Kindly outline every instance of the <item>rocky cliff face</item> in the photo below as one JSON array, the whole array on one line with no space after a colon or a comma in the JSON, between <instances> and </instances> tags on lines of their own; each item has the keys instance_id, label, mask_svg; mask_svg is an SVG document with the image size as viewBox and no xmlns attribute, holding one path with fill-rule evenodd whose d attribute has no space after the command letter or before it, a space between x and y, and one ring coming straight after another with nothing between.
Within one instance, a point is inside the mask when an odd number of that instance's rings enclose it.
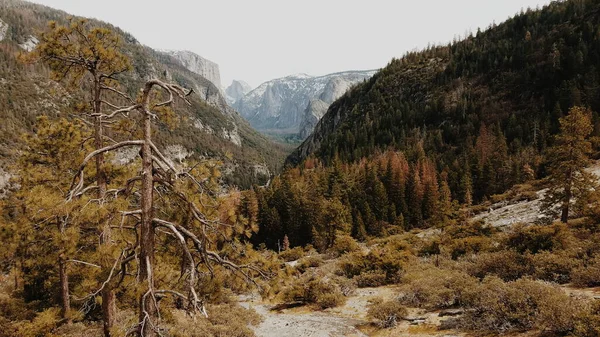
<instances>
[{"instance_id":1,"label":"rocky cliff face","mask_svg":"<svg viewBox=\"0 0 600 337\"><path fill-rule=\"evenodd\" d=\"M226 88L225 92L227 101L230 105L234 105L238 100L242 98L248 93L252 91L252 87L244 81L233 80L232 84Z\"/></svg>"},{"instance_id":2,"label":"rocky cliff face","mask_svg":"<svg viewBox=\"0 0 600 337\"><path fill-rule=\"evenodd\" d=\"M372 71L350 71L315 77L304 74L294 75L266 82L235 103L234 108L257 129L263 131L275 131L279 133L298 134L303 138L307 137L323 114L323 106L330 104L344 93L351 86L371 77L376 72ZM317 100L321 102L312 102Z\"/></svg>"},{"instance_id":3,"label":"rocky cliff face","mask_svg":"<svg viewBox=\"0 0 600 337\"><path fill-rule=\"evenodd\" d=\"M175 58L180 62L189 70L206 78L218 88L221 89L221 82L219 66L215 63L196 54L192 52L188 51L161 51L166 53Z\"/></svg>"},{"instance_id":4,"label":"rocky cliff face","mask_svg":"<svg viewBox=\"0 0 600 337\"><path fill-rule=\"evenodd\" d=\"M0 22L0 41L4 40L4 39L6 36L8 29L8 25L4 22L1 19Z\"/></svg>"}]
</instances>

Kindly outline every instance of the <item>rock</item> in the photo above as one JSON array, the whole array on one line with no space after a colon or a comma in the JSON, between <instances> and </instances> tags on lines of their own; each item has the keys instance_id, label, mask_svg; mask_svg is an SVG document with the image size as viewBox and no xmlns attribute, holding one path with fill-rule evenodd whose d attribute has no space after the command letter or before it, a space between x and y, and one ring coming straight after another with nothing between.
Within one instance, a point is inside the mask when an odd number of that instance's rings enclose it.
<instances>
[{"instance_id":1,"label":"rock","mask_svg":"<svg viewBox=\"0 0 600 337\"><path fill-rule=\"evenodd\" d=\"M454 316L458 316L464 314L464 310L462 309L448 309L446 310L442 310L439 314L440 317Z\"/></svg>"},{"instance_id":2,"label":"rock","mask_svg":"<svg viewBox=\"0 0 600 337\"><path fill-rule=\"evenodd\" d=\"M202 76L207 79L212 83L218 88L221 89L220 69L218 64L202 57L199 55L189 51L161 51L164 53L168 54L173 57L179 61L189 70Z\"/></svg>"},{"instance_id":3,"label":"rock","mask_svg":"<svg viewBox=\"0 0 600 337\"><path fill-rule=\"evenodd\" d=\"M425 323L426 320L424 319L417 319L410 321L410 324L413 325L419 325Z\"/></svg>"},{"instance_id":4,"label":"rock","mask_svg":"<svg viewBox=\"0 0 600 337\"><path fill-rule=\"evenodd\" d=\"M31 35L30 35L26 41L23 43L18 45L20 46L20 47L28 52L32 51L36 47L39 42L39 40L35 37Z\"/></svg>"},{"instance_id":5,"label":"rock","mask_svg":"<svg viewBox=\"0 0 600 337\"><path fill-rule=\"evenodd\" d=\"M4 22L0 19L0 41L3 41L5 38L7 34L9 26Z\"/></svg>"}]
</instances>

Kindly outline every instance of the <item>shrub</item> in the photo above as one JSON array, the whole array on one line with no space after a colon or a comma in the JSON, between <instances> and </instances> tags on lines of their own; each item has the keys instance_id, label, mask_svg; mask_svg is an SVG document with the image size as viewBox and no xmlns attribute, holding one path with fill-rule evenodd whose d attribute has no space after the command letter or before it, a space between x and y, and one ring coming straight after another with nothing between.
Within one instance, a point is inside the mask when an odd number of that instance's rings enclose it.
<instances>
[{"instance_id":1,"label":"shrub","mask_svg":"<svg viewBox=\"0 0 600 337\"><path fill-rule=\"evenodd\" d=\"M370 287L378 287L387 284L387 278L385 272L371 271L367 271L369 272L364 272L358 275L353 278L355 281L357 286L361 288Z\"/></svg>"},{"instance_id":2,"label":"shrub","mask_svg":"<svg viewBox=\"0 0 600 337\"><path fill-rule=\"evenodd\" d=\"M524 253L528 251L535 254L541 251L550 251L554 249L564 248L567 231L564 224L557 224L549 226L539 225L521 225L513 226L513 230L508 236L505 244L508 249L513 249L520 253Z\"/></svg>"},{"instance_id":3,"label":"shrub","mask_svg":"<svg viewBox=\"0 0 600 337\"><path fill-rule=\"evenodd\" d=\"M451 270L441 269L433 266L425 265L409 270L402 278L402 283L400 300L403 304L431 309L439 309L457 306L461 306L472 302L473 290L478 284L477 280L463 272Z\"/></svg>"},{"instance_id":4,"label":"shrub","mask_svg":"<svg viewBox=\"0 0 600 337\"><path fill-rule=\"evenodd\" d=\"M346 299L340 288L340 286L331 279L322 278L317 275L311 275L307 277L303 277L297 280L289 287L284 290L282 294L284 301L289 302L299 302L307 304L314 304L323 309L334 307L344 304Z\"/></svg>"},{"instance_id":5,"label":"shrub","mask_svg":"<svg viewBox=\"0 0 600 337\"><path fill-rule=\"evenodd\" d=\"M574 318L575 324L574 331L572 335L575 337L595 337L600 336L600 302L596 301L589 306L588 310L582 312Z\"/></svg>"},{"instance_id":6,"label":"shrub","mask_svg":"<svg viewBox=\"0 0 600 337\"><path fill-rule=\"evenodd\" d=\"M294 248L283 251L279 254L280 258L287 262L298 260L306 255L302 247L296 247Z\"/></svg>"},{"instance_id":7,"label":"shrub","mask_svg":"<svg viewBox=\"0 0 600 337\"><path fill-rule=\"evenodd\" d=\"M299 260L297 265L296 267L299 272L302 273L306 272L309 268L315 268L320 266L324 263L323 259L319 256L309 256L303 258Z\"/></svg>"},{"instance_id":8,"label":"shrub","mask_svg":"<svg viewBox=\"0 0 600 337\"><path fill-rule=\"evenodd\" d=\"M348 278L353 278L362 274L385 274L385 282L379 285L395 283L399 280L399 275L404 266L411 255L409 251L399 250L394 247L396 243L390 243L382 247L376 246L371 248L371 251L365 255L359 252L352 253L348 254L341 259L338 264L339 269L338 274L346 276Z\"/></svg>"},{"instance_id":9,"label":"shrub","mask_svg":"<svg viewBox=\"0 0 600 337\"><path fill-rule=\"evenodd\" d=\"M600 286L600 257L597 257L588 262L586 266L582 266L573 270L571 274L571 278L574 285L580 287L593 287Z\"/></svg>"},{"instance_id":10,"label":"shrub","mask_svg":"<svg viewBox=\"0 0 600 337\"><path fill-rule=\"evenodd\" d=\"M469 274L482 279L489 275L494 275L501 278L506 281L513 281L525 276L531 275L533 272L533 268L530 256L517 253L516 251L508 250L509 251L489 252L480 254L470 259L472 263L467 267Z\"/></svg>"},{"instance_id":11,"label":"shrub","mask_svg":"<svg viewBox=\"0 0 600 337\"><path fill-rule=\"evenodd\" d=\"M336 237L334 244L331 250L336 256L340 256L344 254L360 251L360 247L356 240L349 235L343 234L345 235L340 235Z\"/></svg>"},{"instance_id":12,"label":"shrub","mask_svg":"<svg viewBox=\"0 0 600 337\"><path fill-rule=\"evenodd\" d=\"M461 238L454 240L448 245L448 249L451 257L455 260L464 255L478 253L483 252L489 250L492 246L492 241L490 238L481 236L472 236L474 237Z\"/></svg>"},{"instance_id":13,"label":"shrub","mask_svg":"<svg viewBox=\"0 0 600 337\"><path fill-rule=\"evenodd\" d=\"M563 284L567 283L571 281L571 275L573 270L582 264L577 260L569 256L564 252L559 252L555 253L549 252L543 252L532 256L532 261L534 268L533 276L537 279Z\"/></svg>"},{"instance_id":14,"label":"shrub","mask_svg":"<svg viewBox=\"0 0 600 337\"><path fill-rule=\"evenodd\" d=\"M16 336L27 337L52 336L51 332L56 328L59 322L59 317L60 309L56 308L49 308L37 314L37 316L31 321L22 321L15 324L17 332Z\"/></svg>"},{"instance_id":15,"label":"shrub","mask_svg":"<svg viewBox=\"0 0 600 337\"><path fill-rule=\"evenodd\" d=\"M369 318L374 319L379 326L383 328L390 328L396 326L397 322L407 316L408 312L406 308L398 301L384 301L379 298L372 301L368 308L367 314Z\"/></svg>"},{"instance_id":16,"label":"shrub","mask_svg":"<svg viewBox=\"0 0 600 337\"><path fill-rule=\"evenodd\" d=\"M502 333L513 331L524 331L536 329L559 335L566 335L575 329L574 317L581 314L582 308L576 300L557 288L541 282L523 279L506 283L496 277L489 277L484 280L476 290L477 296L473 298L473 302L463 319L463 327L483 332Z\"/></svg>"}]
</instances>

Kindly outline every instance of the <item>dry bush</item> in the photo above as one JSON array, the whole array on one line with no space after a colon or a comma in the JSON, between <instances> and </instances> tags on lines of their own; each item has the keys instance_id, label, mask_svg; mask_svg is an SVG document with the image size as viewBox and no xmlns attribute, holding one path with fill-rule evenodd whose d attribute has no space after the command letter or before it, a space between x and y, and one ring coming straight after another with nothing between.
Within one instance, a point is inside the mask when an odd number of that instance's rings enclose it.
<instances>
[{"instance_id":1,"label":"dry bush","mask_svg":"<svg viewBox=\"0 0 600 337\"><path fill-rule=\"evenodd\" d=\"M319 256L309 256L303 258L299 260L297 266L296 264L296 269L301 273L307 272L306 271L310 268L315 268L320 267L324 263L323 259Z\"/></svg>"},{"instance_id":2,"label":"dry bush","mask_svg":"<svg viewBox=\"0 0 600 337\"><path fill-rule=\"evenodd\" d=\"M280 258L287 262L298 260L305 256L305 252L302 247L296 247L281 252L279 255Z\"/></svg>"},{"instance_id":3,"label":"dry bush","mask_svg":"<svg viewBox=\"0 0 600 337\"><path fill-rule=\"evenodd\" d=\"M512 250L506 250L508 251L488 252L477 255L468 260L471 264L467 264L467 270L469 274L478 278L482 279L489 275L493 275L501 278L506 281L512 281L533 274L533 267L530 255L524 255Z\"/></svg>"},{"instance_id":4,"label":"dry bush","mask_svg":"<svg viewBox=\"0 0 600 337\"><path fill-rule=\"evenodd\" d=\"M571 274L571 278L574 285L580 287L593 287L600 286L600 256L598 256L593 259L588 261L585 266L581 266L573 270Z\"/></svg>"},{"instance_id":5,"label":"dry bush","mask_svg":"<svg viewBox=\"0 0 600 337\"><path fill-rule=\"evenodd\" d=\"M529 225L519 224L514 226L504 242L505 249L513 249L520 253L530 252L534 254L543 251L550 251L558 249L564 249L569 239L569 234L567 228L564 224L556 224L548 226L544 225Z\"/></svg>"},{"instance_id":6,"label":"dry bush","mask_svg":"<svg viewBox=\"0 0 600 337\"><path fill-rule=\"evenodd\" d=\"M587 310L581 313L574 318L575 322L575 328L572 334L573 337L596 337L600 336L600 302L596 301L590 304Z\"/></svg>"},{"instance_id":7,"label":"dry bush","mask_svg":"<svg viewBox=\"0 0 600 337\"><path fill-rule=\"evenodd\" d=\"M460 238L452 241L448 243L444 250L448 252L452 259L457 259L462 256L471 254L475 254L486 251L490 250L493 246L493 239L483 236L472 236L474 237Z\"/></svg>"},{"instance_id":8,"label":"dry bush","mask_svg":"<svg viewBox=\"0 0 600 337\"><path fill-rule=\"evenodd\" d=\"M300 302L306 304L313 304L322 309L331 308L344 304L346 299L339 285L333 279L321 277L321 275L312 274L302 277L297 280L290 286L283 290L282 295L284 301L289 303L296 302Z\"/></svg>"},{"instance_id":9,"label":"dry bush","mask_svg":"<svg viewBox=\"0 0 600 337\"><path fill-rule=\"evenodd\" d=\"M37 337L41 336L48 337L56 336L52 333L59 323L60 309L56 308L49 308L37 314L33 320L29 321L20 321L13 324L13 328L16 333L14 336L27 337Z\"/></svg>"},{"instance_id":10,"label":"dry bush","mask_svg":"<svg viewBox=\"0 0 600 337\"><path fill-rule=\"evenodd\" d=\"M333 247L329 250L336 256L340 256L349 253L360 251L360 246L356 240L349 235L344 234L336 236L336 238Z\"/></svg>"},{"instance_id":11,"label":"dry bush","mask_svg":"<svg viewBox=\"0 0 600 337\"><path fill-rule=\"evenodd\" d=\"M169 335L175 337L254 337L255 335L248 325L258 325L261 321L261 317L255 311L231 304L221 304L219 305L210 305L206 308L210 317L206 318L197 316L192 318L184 312L176 310L172 313L169 331Z\"/></svg>"},{"instance_id":12,"label":"dry bush","mask_svg":"<svg viewBox=\"0 0 600 337\"><path fill-rule=\"evenodd\" d=\"M369 254L364 254L360 252L356 252L344 255L338 263L338 267L337 274L350 278L358 277L357 282L359 279L363 285L370 280L379 279L381 274L385 275L385 282L378 282L378 285L396 283L399 279L400 273L412 255L409 250L409 246L404 240L393 239L384 243L371 247Z\"/></svg>"},{"instance_id":13,"label":"dry bush","mask_svg":"<svg viewBox=\"0 0 600 337\"><path fill-rule=\"evenodd\" d=\"M475 289L477 296L474 297L473 302L462 321L462 325L469 329L483 332L500 333L538 329L552 334L565 335L575 330L575 317L582 314L584 308L578 301L570 297L558 288L541 282L525 279L509 282L505 282L496 277L489 277L484 280L480 286Z\"/></svg>"},{"instance_id":14,"label":"dry bush","mask_svg":"<svg viewBox=\"0 0 600 337\"><path fill-rule=\"evenodd\" d=\"M581 264L582 262L572 257L565 251L559 251L557 252L542 252L531 257L533 265L533 277L541 280L563 284L570 282L572 271L577 269Z\"/></svg>"},{"instance_id":15,"label":"dry bush","mask_svg":"<svg viewBox=\"0 0 600 337\"><path fill-rule=\"evenodd\" d=\"M387 278L385 272L375 271L370 271L364 272L354 277L353 279L358 287L362 288L369 287L377 287L382 286L387 284Z\"/></svg>"},{"instance_id":16,"label":"dry bush","mask_svg":"<svg viewBox=\"0 0 600 337\"><path fill-rule=\"evenodd\" d=\"M407 305L431 309L439 309L465 305L471 303L474 295L472 290L477 286L478 282L474 277L470 276L463 272L454 270L441 269L431 265L416 266L407 271L402 278L402 283L400 299L402 303Z\"/></svg>"},{"instance_id":17,"label":"dry bush","mask_svg":"<svg viewBox=\"0 0 600 337\"><path fill-rule=\"evenodd\" d=\"M396 326L398 321L402 319L407 316L408 310L400 302L395 300L389 301L384 301L380 298L372 300L368 308L367 314L369 318L374 319L379 326L383 328L390 328Z\"/></svg>"}]
</instances>

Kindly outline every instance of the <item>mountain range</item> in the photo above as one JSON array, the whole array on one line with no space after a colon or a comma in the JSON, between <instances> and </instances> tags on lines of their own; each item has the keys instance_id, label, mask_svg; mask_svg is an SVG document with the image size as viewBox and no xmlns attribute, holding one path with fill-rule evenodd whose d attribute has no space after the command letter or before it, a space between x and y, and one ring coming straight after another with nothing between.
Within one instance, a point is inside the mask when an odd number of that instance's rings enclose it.
<instances>
[{"instance_id":1,"label":"mountain range","mask_svg":"<svg viewBox=\"0 0 600 337\"><path fill-rule=\"evenodd\" d=\"M345 92L349 88L371 77L376 71L349 71L319 76L312 76L304 74L291 75L286 77L272 80L264 83L237 101L233 106L256 129L266 133L298 135L303 138L309 135L317 122L325 112L324 107L329 105Z\"/></svg>"}]
</instances>

